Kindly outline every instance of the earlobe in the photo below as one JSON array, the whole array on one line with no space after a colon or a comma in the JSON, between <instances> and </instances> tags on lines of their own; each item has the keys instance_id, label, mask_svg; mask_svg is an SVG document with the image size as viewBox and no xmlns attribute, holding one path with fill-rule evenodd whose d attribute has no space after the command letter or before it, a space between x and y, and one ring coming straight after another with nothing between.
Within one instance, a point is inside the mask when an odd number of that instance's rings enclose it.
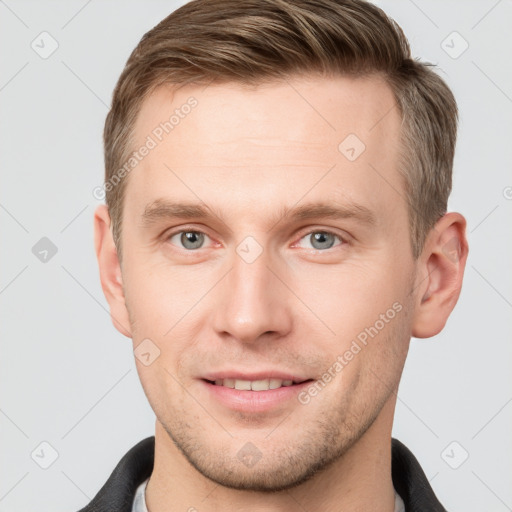
<instances>
[{"instance_id":1,"label":"earlobe","mask_svg":"<svg viewBox=\"0 0 512 512\"><path fill-rule=\"evenodd\" d=\"M416 285L418 290L417 299L411 335L417 338L427 338L438 334L443 328L458 299L461 290L464 271L468 253L468 245L465 233L466 227L466 222L464 217L458 213L452 212L444 215L436 224L427 237L422 254L419 259L418 275L421 281Z\"/></svg>"},{"instance_id":2,"label":"earlobe","mask_svg":"<svg viewBox=\"0 0 512 512\"><path fill-rule=\"evenodd\" d=\"M95 250L98 262L101 284L103 292L110 307L110 313L112 321L116 329L122 334L130 338L132 337L128 312L126 306L123 287L122 274L116 249L110 229L110 218L108 207L102 204L96 208L94 216L94 236Z\"/></svg>"}]
</instances>

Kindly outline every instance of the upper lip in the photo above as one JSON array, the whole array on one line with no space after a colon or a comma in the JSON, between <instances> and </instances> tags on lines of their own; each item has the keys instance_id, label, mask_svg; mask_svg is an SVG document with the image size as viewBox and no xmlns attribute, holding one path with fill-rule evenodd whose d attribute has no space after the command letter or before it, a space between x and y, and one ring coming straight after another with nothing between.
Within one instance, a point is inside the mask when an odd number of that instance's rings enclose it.
<instances>
[{"instance_id":1,"label":"upper lip","mask_svg":"<svg viewBox=\"0 0 512 512\"><path fill-rule=\"evenodd\" d=\"M297 384L312 379L296 374L286 373L282 371L268 369L270 370L263 370L256 372L243 372L235 370L229 370L214 372L204 375L202 378L206 380L213 381L227 379L253 381L268 379L290 380Z\"/></svg>"}]
</instances>

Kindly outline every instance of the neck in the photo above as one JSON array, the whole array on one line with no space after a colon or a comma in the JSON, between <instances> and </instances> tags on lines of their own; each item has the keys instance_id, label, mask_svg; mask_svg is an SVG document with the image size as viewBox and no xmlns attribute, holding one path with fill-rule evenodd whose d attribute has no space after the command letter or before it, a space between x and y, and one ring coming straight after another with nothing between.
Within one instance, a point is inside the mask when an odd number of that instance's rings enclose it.
<instances>
[{"instance_id":1,"label":"neck","mask_svg":"<svg viewBox=\"0 0 512 512\"><path fill-rule=\"evenodd\" d=\"M146 489L146 504L150 512L166 512L171 509L176 510L219 512L232 512L242 510L250 510L254 512L295 512L299 509L311 512L347 512L379 510L385 512L394 512L394 490L391 475L391 433L395 402L390 398L375 421L360 439L333 464L297 487L274 493L263 493L235 490L221 486L202 475L189 463L157 420L155 432L155 453L154 468Z\"/></svg>"}]
</instances>

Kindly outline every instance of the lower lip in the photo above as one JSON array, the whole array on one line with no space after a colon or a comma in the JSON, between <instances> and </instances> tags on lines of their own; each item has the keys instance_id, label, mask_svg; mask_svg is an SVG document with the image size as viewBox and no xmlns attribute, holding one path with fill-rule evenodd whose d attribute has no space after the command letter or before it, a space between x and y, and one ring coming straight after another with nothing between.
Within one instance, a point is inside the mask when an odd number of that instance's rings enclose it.
<instances>
[{"instance_id":1,"label":"lower lip","mask_svg":"<svg viewBox=\"0 0 512 512\"><path fill-rule=\"evenodd\" d=\"M230 409L242 412L263 412L268 411L293 399L298 401L297 396L302 390L312 384L313 380L309 380L298 384L263 391L239 390L213 384L205 380L201 380L213 398Z\"/></svg>"}]
</instances>

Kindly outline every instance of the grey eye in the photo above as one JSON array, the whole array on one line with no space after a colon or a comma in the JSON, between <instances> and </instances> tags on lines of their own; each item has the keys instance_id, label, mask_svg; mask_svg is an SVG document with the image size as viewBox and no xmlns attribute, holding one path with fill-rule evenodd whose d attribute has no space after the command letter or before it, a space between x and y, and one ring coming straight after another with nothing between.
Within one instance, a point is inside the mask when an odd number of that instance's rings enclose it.
<instances>
[{"instance_id":1,"label":"grey eye","mask_svg":"<svg viewBox=\"0 0 512 512\"><path fill-rule=\"evenodd\" d=\"M175 236L179 236L179 240L182 245L185 249L193 250L201 247L204 241L204 233L193 231L182 231L182 232L175 234L171 239Z\"/></svg>"},{"instance_id":2,"label":"grey eye","mask_svg":"<svg viewBox=\"0 0 512 512\"><path fill-rule=\"evenodd\" d=\"M309 233L302 238L310 241L310 247L306 248L312 248L316 250L322 250L329 249L334 246L335 239L342 240L336 234L325 231L315 231L310 233Z\"/></svg>"}]
</instances>

